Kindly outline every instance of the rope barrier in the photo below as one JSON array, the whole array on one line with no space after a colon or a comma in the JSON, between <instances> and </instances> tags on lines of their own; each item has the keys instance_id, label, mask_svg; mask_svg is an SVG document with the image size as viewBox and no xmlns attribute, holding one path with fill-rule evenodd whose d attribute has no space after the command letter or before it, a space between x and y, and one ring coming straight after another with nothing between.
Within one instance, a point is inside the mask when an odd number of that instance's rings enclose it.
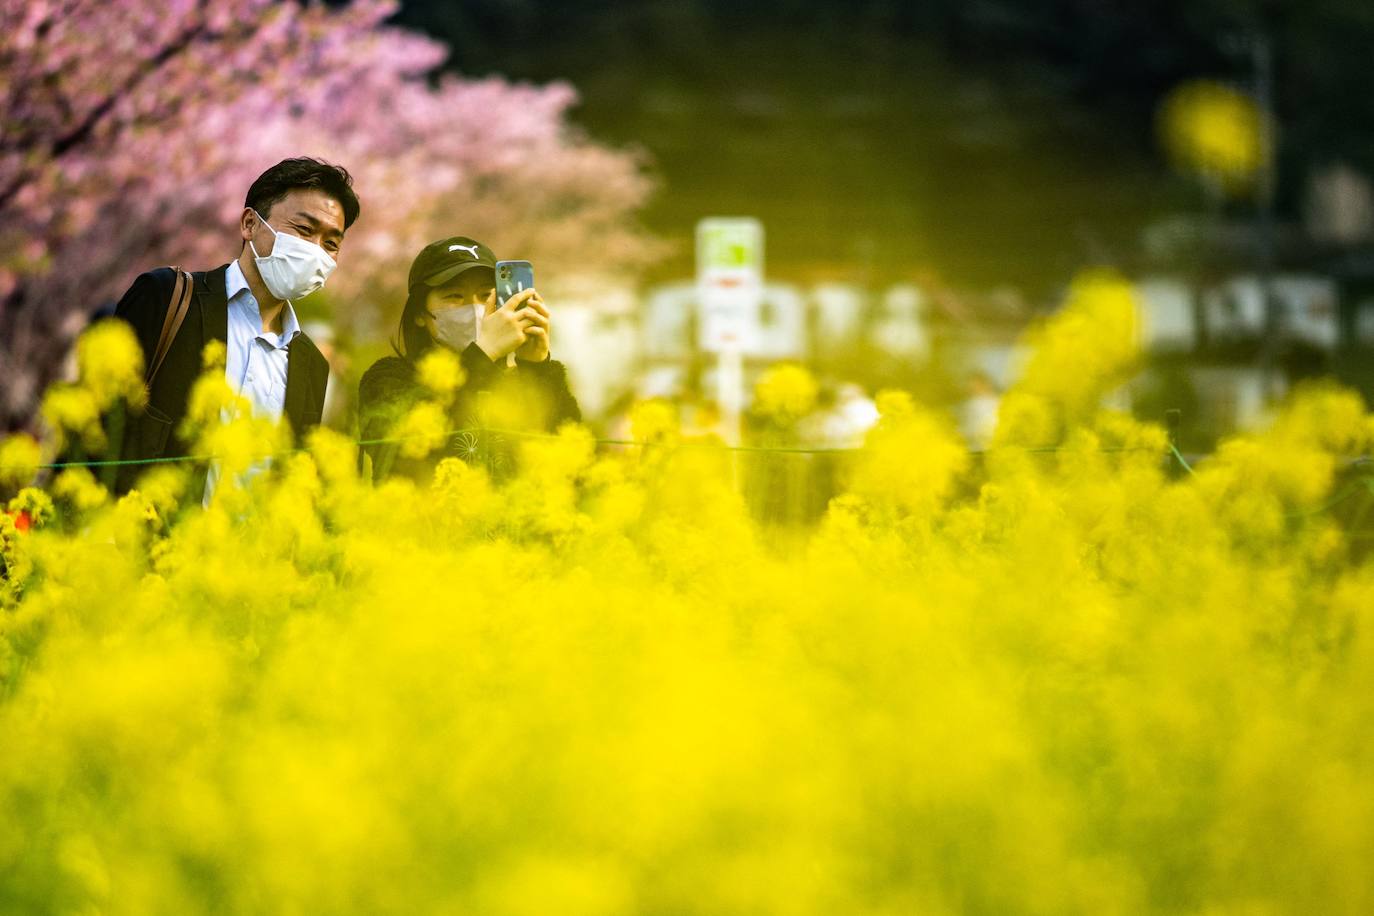
<instances>
[{"instance_id":1,"label":"rope barrier","mask_svg":"<svg viewBox=\"0 0 1374 916\"><path fill-rule=\"evenodd\" d=\"M137 459L119 459L51 462L32 465L0 465L0 470L57 470L73 467L105 467L138 466L215 460L215 455L190 455ZM671 449L704 449L742 453L797 454L853 454L863 450L859 447L807 447L726 445L719 442L672 442ZM448 440L461 435L483 433L527 438L558 439L558 434L531 431L484 427L477 427L450 431L433 438ZM401 443L431 437L425 434L414 434L409 436L354 440L353 444L360 447ZM666 447L659 443L623 439L593 438L593 444L623 447L652 448ZM1013 446L1002 447L1032 453L1081 452L1085 449L1060 446ZM1101 447L1091 451L1114 454L1155 450L1145 446L1129 447ZM308 451L304 446L265 454L262 458L279 458ZM981 456L996 453L995 449L971 449L968 454ZM1174 454L1188 467L1175 448Z\"/></svg>"},{"instance_id":2,"label":"rope barrier","mask_svg":"<svg viewBox=\"0 0 1374 916\"><path fill-rule=\"evenodd\" d=\"M1285 517L1289 519L1298 519L1305 518L1325 512L1348 499L1363 489L1374 495L1374 478L1364 478L1351 481L1336 494L1323 504L1311 509L1286 514Z\"/></svg>"},{"instance_id":3,"label":"rope barrier","mask_svg":"<svg viewBox=\"0 0 1374 916\"><path fill-rule=\"evenodd\" d=\"M0 470L15 470L31 468L40 470L49 469L62 469L72 467L109 467L147 465L193 461L204 461L213 460L214 456L173 456L157 458L83 461L71 461L44 463L33 465L12 465L0 466ZM273 453L270 457L275 457L279 454L290 454L287 452Z\"/></svg>"},{"instance_id":4,"label":"rope barrier","mask_svg":"<svg viewBox=\"0 0 1374 916\"><path fill-rule=\"evenodd\" d=\"M121 459L40 463L35 465L4 465L0 470L58 470L75 467L100 468L127 466L141 466L215 460L212 454L138 459ZM849 454L860 452L860 448L828 447L735 446L706 442L676 442L667 447L673 450L702 448L728 452L752 454ZM1365 477L1351 482L1322 505L1286 515L1290 519L1304 518L1325 512L1363 490L1374 495L1374 477ZM526 438L557 439L557 434L532 431L485 427L472 427L446 432L440 438L446 441L465 434L492 434ZM353 441L356 447L395 444L432 437L422 434ZM609 438L593 438L593 444L625 447L652 448L664 447L658 443ZM1083 449L1060 446L1003 446L1025 452L1044 454L1084 451ZM1167 452L1190 476L1197 477L1196 471L1172 441ZM1145 446L1095 448L1098 453L1123 453L1155 450ZM299 447L268 454L263 458L280 458L308 451L307 447ZM1000 450L969 450L971 455L984 456ZM1352 460L1351 466L1370 464L1368 456Z\"/></svg>"},{"instance_id":5,"label":"rope barrier","mask_svg":"<svg viewBox=\"0 0 1374 916\"><path fill-rule=\"evenodd\" d=\"M1196 473L1174 443L1170 442L1170 450L1172 455L1179 463L1182 468L1191 476L1196 476Z\"/></svg>"}]
</instances>

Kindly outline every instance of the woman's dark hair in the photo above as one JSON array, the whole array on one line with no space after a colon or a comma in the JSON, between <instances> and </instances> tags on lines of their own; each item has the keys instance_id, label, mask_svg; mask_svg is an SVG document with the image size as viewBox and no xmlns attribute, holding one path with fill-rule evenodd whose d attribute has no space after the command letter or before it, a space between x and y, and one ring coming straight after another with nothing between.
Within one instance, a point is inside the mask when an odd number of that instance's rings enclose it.
<instances>
[{"instance_id":1,"label":"woman's dark hair","mask_svg":"<svg viewBox=\"0 0 1374 916\"><path fill-rule=\"evenodd\" d=\"M352 188L352 177L345 168L313 158L292 158L281 161L261 174L249 188L244 205L253 209L266 218L272 206L283 199L289 191L300 188L318 189L338 201L343 210L345 231L356 220L360 211L359 199Z\"/></svg>"},{"instance_id":2,"label":"woman's dark hair","mask_svg":"<svg viewBox=\"0 0 1374 916\"><path fill-rule=\"evenodd\" d=\"M414 361L435 344L424 324L417 324L416 319L424 316L430 287L420 284L409 291L401 316L396 336L391 343L396 353L406 359Z\"/></svg>"}]
</instances>

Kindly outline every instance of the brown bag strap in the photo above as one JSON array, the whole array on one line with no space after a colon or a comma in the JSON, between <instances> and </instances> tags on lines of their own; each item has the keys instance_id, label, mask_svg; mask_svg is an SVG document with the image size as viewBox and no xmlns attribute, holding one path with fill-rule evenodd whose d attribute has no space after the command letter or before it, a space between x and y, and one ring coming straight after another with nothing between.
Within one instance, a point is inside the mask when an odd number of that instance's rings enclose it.
<instances>
[{"instance_id":1,"label":"brown bag strap","mask_svg":"<svg viewBox=\"0 0 1374 916\"><path fill-rule=\"evenodd\" d=\"M154 356L150 363L145 383L151 388L154 379L170 348L171 344L178 332L188 311L194 284L191 275L178 267L174 267L177 277Z\"/></svg>"}]
</instances>

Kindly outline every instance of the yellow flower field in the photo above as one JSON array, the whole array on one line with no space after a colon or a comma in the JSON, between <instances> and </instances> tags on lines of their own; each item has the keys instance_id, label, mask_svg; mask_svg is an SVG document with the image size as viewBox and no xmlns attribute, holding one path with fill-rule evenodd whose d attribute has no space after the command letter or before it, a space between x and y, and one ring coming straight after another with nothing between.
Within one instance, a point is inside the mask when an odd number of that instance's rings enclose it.
<instances>
[{"instance_id":1,"label":"yellow flower field","mask_svg":"<svg viewBox=\"0 0 1374 916\"><path fill-rule=\"evenodd\" d=\"M110 498L89 471L65 470L42 493L0 476L32 527L0 516L0 913L896 914L1011 913L1368 914L1374 903L1374 569L1323 503L1338 493L1348 460L1368 452L1374 424L1356 396L1330 388L1305 392L1263 434L1227 443L1192 476L1167 473L1163 431L1095 407L1134 360L1129 295L1101 276L1078 285L1064 314L1035 334L1038 352L968 495L974 462L947 423L898 392L879 399L884 415L819 527L783 538L750 520L724 452L679 443L652 406L640 412L652 446L604 456L582 429L524 442L517 475L503 482L451 459L428 485L360 482L353 443L324 431L270 474L239 475L282 444L245 421L218 426L223 397L198 392L206 446L226 467L210 509L177 510L185 471L160 465L127 497ZM0 444L6 467L40 464L32 442ZM102 367L101 393L125 384ZM435 367L436 391L461 381Z\"/></svg>"}]
</instances>

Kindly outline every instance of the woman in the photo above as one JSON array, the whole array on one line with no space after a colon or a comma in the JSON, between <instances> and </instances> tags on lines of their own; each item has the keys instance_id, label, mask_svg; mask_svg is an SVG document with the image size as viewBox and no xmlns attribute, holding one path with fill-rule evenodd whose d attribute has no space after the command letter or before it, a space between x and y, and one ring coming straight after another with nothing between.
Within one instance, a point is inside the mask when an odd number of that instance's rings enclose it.
<instances>
[{"instance_id":1,"label":"woman","mask_svg":"<svg viewBox=\"0 0 1374 916\"><path fill-rule=\"evenodd\" d=\"M359 414L364 454L371 462L374 481L396 472L423 477L429 464L407 461L398 454L398 443L384 442L396 422L429 394L417 377L416 362L434 347L446 347L458 356L466 376L449 409L451 435L443 453L497 464L507 451L499 435L480 432L479 404L487 397L499 397L506 405L517 405L521 427L548 432L564 423L581 421L580 410L568 387L565 367L549 357L550 312L536 290L530 289L514 295L498 309L495 292L495 258L489 248L467 237L454 237L431 243L418 254L410 269L407 298L393 346L398 355L381 358L365 372L359 386ZM507 365L514 353L514 367Z\"/></svg>"}]
</instances>

